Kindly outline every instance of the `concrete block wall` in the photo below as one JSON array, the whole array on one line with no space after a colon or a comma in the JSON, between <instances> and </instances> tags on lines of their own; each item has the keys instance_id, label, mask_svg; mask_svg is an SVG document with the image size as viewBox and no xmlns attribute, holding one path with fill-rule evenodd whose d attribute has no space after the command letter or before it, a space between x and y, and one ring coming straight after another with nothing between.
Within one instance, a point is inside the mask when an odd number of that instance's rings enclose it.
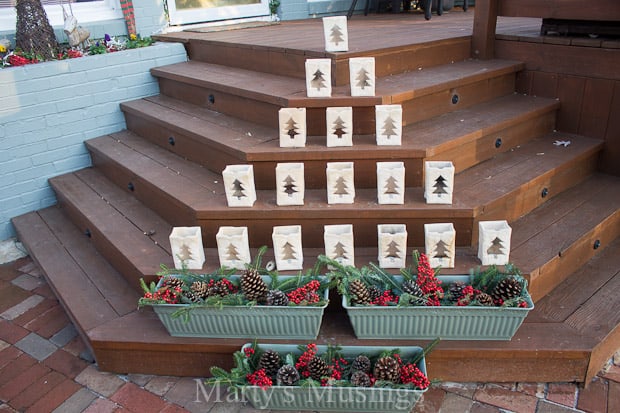
<instances>
[{"instance_id":1,"label":"concrete block wall","mask_svg":"<svg viewBox=\"0 0 620 413\"><path fill-rule=\"evenodd\" d=\"M54 194L47 182L48 178L90 166L90 159L83 142L88 139L125 129L125 121L119 106L121 102L157 94L158 86L155 78L151 76L149 70L153 67L185 61L187 57L183 44L178 43L158 43L150 47L66 60L49 62L7 69L0 69L0 197L0 241L14 236L14 230L9 222L12 217L52 205L56 202Z\"/></svg>"}]
</instances>

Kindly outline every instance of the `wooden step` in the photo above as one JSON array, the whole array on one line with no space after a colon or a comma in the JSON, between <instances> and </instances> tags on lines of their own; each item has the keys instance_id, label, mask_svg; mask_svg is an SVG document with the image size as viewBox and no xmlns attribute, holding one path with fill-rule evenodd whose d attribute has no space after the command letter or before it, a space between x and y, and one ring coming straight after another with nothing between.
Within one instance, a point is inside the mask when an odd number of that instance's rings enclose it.
<instances>
[{"instance_id":1,"label":"wooden step","mask_svg":"<svg viewBox=\"0 0 620 413\"><path fill-rule=\"evenodd\" d=\"M59 209L54 207L18 217L13 221L20 238L46 275L52 287L92 349L100 369L123 374L129 373L205 377L212 365L230 367L232 353L248 340L232 339L177 338L169 336L151 309L136 310L135 306L138 296L129 286L128 282L103 261L93 247L94 243L84 242L84 235L67 220ZM620 281L620 239L616 239L582 267L576 268L572 275L537 305L510 341L442 341L426 359L431 377L447 381L467 382L474 376L478 381L499 382L586 382L600 368L608 356L616 350L619 318L617 310L620 298L615 292ZM357 340L336 295L327 308L317 342L362 345L395 345L393 340ZM402 342L413 345L426 345L424 340L409 340ZM175 363L161 363L161 360L174 356ZM583 274L590 274L585 283Z\"/></svg>"},{"instance_id":2,"label":"wooden step","mask_svg":"<svg viewBox=\"0 0 620 413\"><path fill-rule=\"evenodd\" d=\"M133 196L150 206L161 216L174 225L201 225L205 240L213 240L219 226L248 226L251 247L271 244L272 227L282 225L302 225L303 245L309 247L321 247L323 237L323 224L352 223L355 228L355 245L361 247L376 246L376 225L384 223L403 223L407 225L410 245L424 245L423 224L431 222L453 222L457 232L457 245L464 246L476 245L477 239L477 221L501 219L513 221L565 190L580 182L593 172L597 154L602 145L600 141L571 135L572 144L565 148L552 145L555 140L569 138L563 134L551 134L530 142L469 169L455 176L454 201L452 205L429 205L424 202L422 187L406 187L405 205L379 205L376 200L376 189L358 189L354 204L328 205L326 189L310 189L305 192L305 206L276 206L274 190L257 190L257 201L252 208L229 208L219 176L198 167L186 176L166 167L170 159L181 162L177 156L154 145L146 146L143 141L136 147L131 146L140 139L128 133L102 137L87 142L95 166L121 188L126 188L131 184ZM208 189L192 184L192 182L210 183ZM147 154L140 152L146 147L150 148ZM540 196L545 187L548 195Z\"/></svg>"},{"instance_id":3,"label":"wooden step","mask_svg":"<svg viewBox=\"0 0 620 413\"><path fill-rule=\"evenodd\" d=\"M277 130L279 109L283 107L305 107L307 112L307 135L325 135L325 107L353 106L353 129L355 134L374 134L374 106L381 104L400 104L403 108L403 126L515 92L515 73L525 68L523 63L496 59L483 61L471 60L442 65L428 70L412 71L376 79L375 97L351 97L349 86L337 86L333 88L331 98L310 98L306 96L305 81L301 79L194 61L154 68L150 72L158 78L161 94L245 120L271 127Z\"/></svg>"},{"instance_id":4,"label":"wooden step","mask_svg":"<svg viewBox=\"0 0 620 413\"><path fill-rule=\"evenodd\" d=\"M371 21L366 19L348 22L349 52L326 53L321 19L299 22L290 21L284 25L213 32L187 31L156 36L158 40L171 41L182 41L185 45L191 60L305 79L305 60L315 58L331 58L334 85L345 85L349 83L348 59L352 57L374 57L376 75L381 77L413 70L417 70L468 59L471 41L470 33L463 33L461 27L441 27L438 31L438 22L429 22L413 18L400 21ZM375 36L378 31L382 36Z\"/></svg>"},{"instance_id":5,"label":"wooden step","mask_svg":"<svg viewBox=\"0 0 620 413\"><path fill-rule=\"evenodd\" d=\"M513 228L510 257L519 267L528 281L530 293L535 301L554 290L557 285L561 283L576 269L583 265L620 235L620 178L600 174L596 174L581 183L560 194L511 224Z\"/></svg>"},{"instance_id":6,"label":"wooden step","mask_svg":"<svg viewBox=\"0 0 620 413\"><path fill-rule=\"evenodd\" d=\"M254 167L256 187L260 189L275 189L275 167L278 162L304 162L306 189L325 188L325 170L327 162L357 160L356 188L376 188L375 162L400 160L405 163L408 186L422 186L423 160L452 161L458 172L553 130L558 105L558 101L514 94L409 125L402 129L402 146L377 146L374 135L354 135L354 147L326 147L325 136L310 136L303 150L279 147L279 139L275 130L258 124L241 120L161 95L129 102L122 104L129 129L159 146L202 165L219 174L227 165L251 163Z\"/></svg>"}]
</instances>

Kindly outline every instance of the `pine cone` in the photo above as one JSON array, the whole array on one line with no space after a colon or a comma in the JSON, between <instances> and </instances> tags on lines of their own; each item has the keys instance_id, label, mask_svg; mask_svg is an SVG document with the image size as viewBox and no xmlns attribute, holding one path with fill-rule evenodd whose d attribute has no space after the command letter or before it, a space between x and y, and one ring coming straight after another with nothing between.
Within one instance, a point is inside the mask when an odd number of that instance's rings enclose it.
<instances>
[{"instance_id":1,"label":"pine cone","mask_svg":"<svg viewBox=\"0 0 620 413\"><path fill-rule=\"evenodd\" d=\"M426 300L424 297L424 293L420 287L415 280L406 280L401 284L401 288L403 292L408 294L413 297L408 304L417 305L426 305Z\"/></svg>"},{"instance_id":2,"label":"pine cone","mask_svg":"<svg viewBox=\"0 0 620 413\"><path fill-rule=\"evenodd\" d=\"M493 306L494 304L493 298L488 294L483 292L479 292L475 297L479 304L483 306Z\"/></svg>"},{"instance_id":3,"label":"pine cone","mask_svg":"<svg viewBox=\"0 0 620 413\"><path fill-rule=\"evenodd\" d=\"M190 290L184 293L185 298L191 302L196 303L200 302L201 298L199 295Z\"/></svg>"},{"instance_id":4,"label":"pine cone","mask_svg":"<svg viewBox=\"0 0 620 413\"><path fill-rule=\"evenodd\" d=\"M520 282L516 279L512 277L508 277L501 280L496 286L491 294L492 298L496 301L504 302L516 297L520 296L522 291L522 286Z\"/></svg>"},{"instance_id":5,"label":"pine cone","mask_svg":"<svg viewBox=\"0 0 620 413\"><path fill-rule=\"evenodd\" d=\"M323 377L329 375L329 367L327 363L321 358L315 355L308 363L308 370L310 373L310 377L315 380L319 380Z\"/></svg>"},{"instance_id":6,"label":"pine cone","mask_svg":"<svg viewBox=\"0 0 620 413\"><path fill-rule=\"evenodd\" d=\"M271 377L275 376L279 370L281 365L281 360L280 356L277 352L270 350L266 350L261 356L258 363L258 369L264 369L267 375Z\"/></svg>"},{"instance_id":7,"label":"pine cone","mask_svg":"<svg viewBox=\"0 0 620 413\"><path fill-rule=\"evenodd\" d=\"M190 291L194 294L194 296L200 299L204 299L208 297L209 293L209 288L207 283L202 281L196 281L192 283L190 287Z\"/></svg>"},{"instance_id":8,"label":"pine cone","mask_svg":"<svg viewBox=\"0 0 620 413\"><path fill-rule=\"evenodd\" d=\"M362 281L358 280L353 280L355 281L350 282L348 288L349 292L351 296L351 304L366 305L370 303L370 294L366 285Z\"/></svg>"},{"instance_id":9,"label":"pine cone","mask_svg":"<svg viewBox=\"0 0 620 413\"><path fill-rule=\"evenodd\" d=\"M164 287L172 288L176 287L180 287L182 288L184 283L183 282L180 278L172 276L164 276L161 283L161 286Z\"/></svg>"},{"instance_id":10,"label":"pine cone","mask_svg":"<svg viewBox=\"0 0 620 413\"><path fill-rule=\"evenodd\" d=\"M351 376L351 384L357 387L369 387L371 386L371 382L370 378L368 374L362 371L355 371Z\"/></svg>"},{"instance_id":11,"label":"pine cone","mask_svg":"<svg viewBox=\"0 0 620 413\"><path fill-rule=\"evenodd\" d=\"M289 300L286 294L279 290L269 290L266 297L266 305L271 306L286 306L289 304Z\"/></svg>"},{"instance_id":12,"label":"pine cone","mask_svg":"<svg viewBox=\"0 0 620 413\"><path fill-rule=\"evenodd\" d=\"M243 274L240 279L240 283L241 289L247 300L252 301L256 301L258 302L263 301L267 292L268 288L257 270L251 268L246 270Z\"/></svg>"},{"instance_id":13,"label":"pine cone","mask_svg":"<svg viewBox=\"0 0 620 413\"><path fill-rule=\"evenodd\" d=\"M369 297L369 302L373 302L379 298L383 293L383 291L378 287L373 285L373 286L368 287Z\"/></svg>"},{"instance_id":14,"label":"pine cone","mask_svg":"<svg viewBox=\"0 0 620 413\"><path fill-rule=\"evenodd\" d=\"M361 371L367 373L370 371L371 363L370 359L367 356L363 355L358 355L353 361L351 365L352 370L357 371Z\"/></svg>"},{"instance_id":15,"label":"pine cone","mask_svg":"<svg viewBox=\"0 0 620 413\"><path fill-rule=\"evenodd\" d=\"M390 356L379 358L375 364L373 372L374 377L378 380L390 381L394 383L398 381L399 377L400 367L398 361L394 358Z\"/></svg>"},{"instance_id":16,"label":"pine cone","mask_svg":"<svg viewBox=\"0 0 620 413\"><path fill-rule=\"evenodd\" d=\"M221 280L218 281L217 281L209 288L208 292L208 296L216 296L223 297L227 295L229 295L230 292L227 285Z\"/></svg>"},{"instance_id":17,"label":"pine cone","mask_svg":"<svg viewBox=\"0 0 620 413\"><path fill-rule=\"evenodd\" d=\"M466 286L466 283L465 283L461 281L456 281L449 286L448 292L448 296L451 302L456 302L461 298L463 294L463 290Z\"/></svg>"},{"instance_id":18,"label":"pine cone","mask_svg":"<svg viewBox=\"0 0 620 413\"><path fill-rule=\"evenodd\" d=\"M283 365L278 371L276 377L276 381L278 386L292 386L297 384L300 379L300 375L298 371L294 366L290 365Z\"/></svg>"}]
</instances>

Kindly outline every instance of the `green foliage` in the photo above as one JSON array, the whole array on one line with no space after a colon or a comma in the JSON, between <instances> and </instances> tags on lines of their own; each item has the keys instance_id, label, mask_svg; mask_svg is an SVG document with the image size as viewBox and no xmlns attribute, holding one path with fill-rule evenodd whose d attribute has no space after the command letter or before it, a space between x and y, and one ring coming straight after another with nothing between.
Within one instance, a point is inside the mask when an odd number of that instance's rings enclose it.
<instances>
[{"instance_id":1,"label":"green foliage","mask_svg":"<svg viewBox=\"0 0 620 413\"><path fill-rule=\"evenodd\" d=\"M269 6L270 14L273 15L277 14L279 8L281 4L280 0L270 0L269 2Z\"/></svg>"}]
</instances>

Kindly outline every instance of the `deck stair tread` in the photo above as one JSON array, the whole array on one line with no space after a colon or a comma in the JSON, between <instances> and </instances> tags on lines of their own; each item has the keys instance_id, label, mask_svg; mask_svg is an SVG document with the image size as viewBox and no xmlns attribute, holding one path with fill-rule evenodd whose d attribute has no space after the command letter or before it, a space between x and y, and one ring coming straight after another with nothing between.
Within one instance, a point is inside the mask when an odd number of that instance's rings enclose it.
<instances>
[{"instance_id":1,"label":"deck stair tread","mask_svg":"<svg viewBox=\"0 0 620 413\"><path fill-rule=\"evenodd\" d=\"M77 325L87 336L94 349L102 354L121 352L126 359L148 357L159 352L174 351L180 355L179 360L191 359L202 352L212 353L219 357L237 350L245 340L241 339L224 340L195 338L177 338L169 336L150 308L136 310L135 305L138 295L117 272L110 268L90 243L82 241L85 237L55 206L19 217L14 222L21 236L28 240L29 245L44 244L45 248L35 247L33 256L47 275L58 274L49 281L67 308L73 308L79 321ZM443 341L429 357L428 362L437 376L461 381L465 377L449 375L446 360L491 359L508 351L513 355L509 358L498 358L495 363L523 363L534 358L541 365L554 362L564 365L575 363L597 345L599 339L616 326L612 323L606 323L611 308L617 308L618 294L612 294L620 277L618 264L620 243L618 238L597 256L576 271L556 290L541 301L532 312L511 341ZM336 340L342 344L372 345L378 343L373 340L358 340L354 338L351 328L340 309L329 306L317 342ZM146 374L188 374L198 376L206 375L209 364L193 362L193 366L178 371L160 370L157 363L141 367ZM114 307L101 298L92 301L92 294L101 295L100 291L105 288L117 290L120 303ZM584 287L582 273L599 268L605 268L594 283ZM554 301L563 303L564 317L553 315ZM86 266L80 278L75 276L76 271L63 272L59 267L72 269ZM581 331L584 325L599 325L598 331ZM484 379L502 380L493 373L488 372ZM57 237L49 228L64 231L63 237ZM545 369L539 369L536 377L545 380ZM468 357L477 353L484 353L482 357ZM424 344L419 339L407 343ZM88 278L99 279L96 284ZM84 321L97 316L95 321ZM101 368L106 369L105 360ZM117 369L118 365L108 366Z\"/></svg>"},{"instance_id":2,"label":"deck stair tread","mask_svg":"<svg viewBox=\"0 0 620 413\"><path fill-rule=\"evenodd\" d=\"M430 70L413 71L376 78L375 97L351 97L349 86L337 86L332 88L332 96L328 98L307 98L305 82L301 79L220 65L196 61L184 62L155 68L150 71L156 77L171 80L217 91L231 93L241 97L267 102L284 107L304 107L309 108L335 106L373 106L379 104L396 104L443 90L465 85L522 70L524 66L521 62L496 59L487 61L479 60L469 60L438 66Z\"/></svg>"},{"instance_id":3,"label":"deck stair tread","mask_svg":"<svg viewBox=\"0 0 620 413\"><path fill-rule=\"evenodd\" d=\"M149 122L167 127L174 125L172 130L212 149L216 148L229 154L240 162L330 160L337 156L341 159L370 156L389 159L394 157L395 147L377 146L375 137L370 135L354 135L355 152L349 147L326 147L325 136L309 136L304 150L279 147L279 138L275 129L233 117L162 95L121 103L124 113L142 117ZM414 157L423 158L430 157L437 158L447 151L456 151L464 145L472 144L485 136L496 134L502 137L506 129L520 122L531 122L538 117L550 114L560 105L554 100L516 94L504 97L405 126L402 133L402 145L398 147L398 156L404 158ZM523 135L511 142L504 137L502 151L522 142ZM165 142L169 149L174 151L183 143L178 141L173 149ZM494 147L492 153L499 151Z\"/></svg>"},{"instance_id":4,"label":"deck stair tread","mask_svg":"<svg viewBox=\"0 0 620 413\"><path fill-rule=\"evenodd\" d=\"M421 188L407 187L406 204L393 208L400 217L409 214L432 217L447 216L467 216L471 210L482 209L511 196L512 192L528 186L530 181L536 177L551 174L557 169L573 167L573 158L593 156L601 148L601 141L577 136L571 137L573 143L566 148L553 145L554 140L567 136L552 134L527 143L512 151L499 154L495 157L463 172L455 178L454 205L426 205L423 199ZM126 143L120 135L116 137L101 137L86 142L92 152L96 165L105 157L105 165L117 164L108 170L118 173L122 169L127 170L126 175L136 177L136 194L142 181L189 210L194 211L197 218L232 217L245 216L247 220L255 214L285 217L299 214L299 206L276 206L273 190L258 190L255 208L228 208L221 183L214 186L212 192L196 187L190 182L220 182L220 176L205 169L195 168L195 172L203 174L203 178L193 177L189 178L168 168L163 160L157 161L152 157L159 156L174 159L176 155L160 151L143 154L128 145L139 140L133 138ZM361 189L356 192L356 202L352 204L331 205L327 208L325 190L311 189L306 192L304 213L307 217L331 215L331 217L349 214L352 209L365 209L370 214L392 207L376 203L376 189ZM513 208L513 214L524 211ZM125 186L127 181L119 181L120 186Z\"/></svg>"}]
</instances>

